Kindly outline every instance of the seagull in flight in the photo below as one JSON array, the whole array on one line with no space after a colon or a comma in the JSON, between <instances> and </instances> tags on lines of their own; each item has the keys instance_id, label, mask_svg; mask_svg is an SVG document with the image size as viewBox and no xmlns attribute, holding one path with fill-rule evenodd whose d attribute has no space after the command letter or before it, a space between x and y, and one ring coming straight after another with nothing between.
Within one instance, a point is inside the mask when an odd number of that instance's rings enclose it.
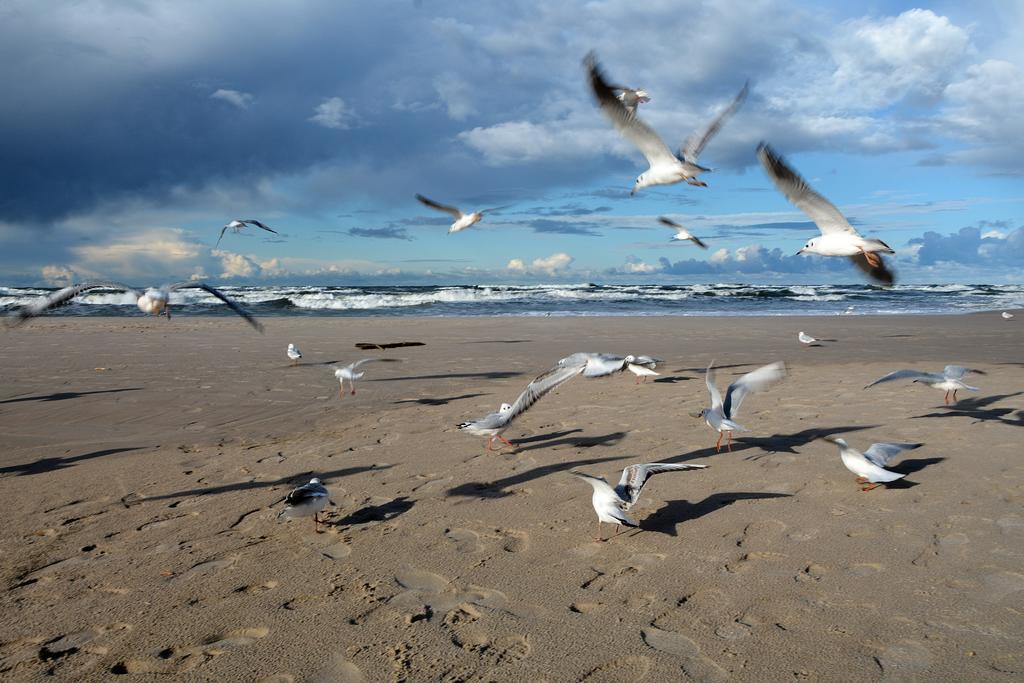
<instances>
[{"instance_id":1,"label":"seagull in flight","mask_svg":"<svg viewBox=\"0 0 1024 683\"><path fill-rule=\"evenodd\" d=\"M652 370L660 360L652 357L643 355L637 356L632 355L622 356L604 353L577 352L558 361L558 366L567 367L582 365L582 376L590 378L608 376L630 369L635 374L658 374L656 373L644 373L634 370L629 366L635 366Z\"/></svg>"},{"instance_id":2,"label":"seagull in flight","mask_svg":"<svg viewBox=\"0 0 1024 683\"><path fill-rule=\"evenodd\" d=\"M809 217L822 233L820 237L810 239L796 254L808 253L826 256L848 256L855 265L873 279L885 285L892 285L896 278L879 253L894 254L894 250L881 240L861 236L834 205L814 190L767 144L762 142L758 147L757 154L765 171L782 194Z\"/></svg>"},{"instance_id":3,"label":"seagull in flight","mask_svg":"<svg viewBox=\"0 0 1024 683\"><path fill-rule=\"evenodd\" d=\"M732 432L737 431L750 431L734 421L737 416L740 405L747 394L764 391L785 377L786 372L784 363L776 362L759 368L744 375L730 385L727 389L724 401L716 385L712 361L706 372L706 384L712 400L712 406L697 413L691 413L691 416L704 419L706 424L720 433L716 445L716 452L720 451L722 433L728 433L727 449L731 451Z\"/></svg>"},{"instance_id":4,"label":"seagull in flight","mask_svg":"<svg viewBox=\"0 0 1024 683\"><path fill-rule=\"evenodd\" d=\"M625 468L617 485L613 489L603 477L597 477L574 470L570 473L588 482L593 487L592 504L598 517L598 529L595 541L602 542L601 523L607 523L634 528L639 525L626 514L637 502L646 483L652 476L663 472L702 469L708 467L704 465L657 463L629 465Z\"/></svg>"},{"instance_id":5,"label":"seagull in flight","mask_svg":"<svg viewBox=\"0 0 1024 683\"><path fill-rule=\"evenodd\" d=\"M334 374L339 381L339 397L344 398L344 388L346 380L350 383L351 395L355 395L355 380L360 379L364 376L365 372L356 372L356 369L365 364L371 362L398 362L398 359L382 358L365 358L340 368L335 367Z\"/></svg>"},{"instance_id":6,"label":"seagull in flight","mask_svg":"<svg viewBox=\"0 0 1024 683\"><path fill-rule=\"evenodd\" d=\"M684 181L691 185L706 186L697 176L711 170L696 163L698 157L712 137L717 133L728 118L732 116L744 101L749 91L749 82L745 84L731 103L700 133L691 136L677 155L673 153L660 137L615 95L614 88L606 81L594 54L590 52L584 61L592 91L601 109L619 131L643 153L650 167L637 178L631 195L645 187L657 185L669 185Z\"/></svg>"},{"instance_id":7,"label":"seagull in flight","mask_svg":"<svg viewBox=\"0 0 1024 683\"><path fill-rule=\"evenodd\" d=\"M584 363L559 364L534 379L512 404L503 403L497 411L478 419L458 424L458 429L472 435L487 437L486 450L493 451L492 444L495 438L514 448L514 444L503 437L502 433L510 426L512 422L528 410L542 397L565 382L582 373L585 367Z\"/></svg>"},{"instance_id":8,"label":"seagull in flight","mask_svg":"<svg viewBox=\"0 0 1024 683\"><path fill-rule=\"evenodd\" d=\"M898 370L890 373L867 385L866 389L881 383L903 379L911 379L913 383L922 383L930 387L945 391L944 403L948 405L957 400L956 394L958 390L979 391L978 387L971 386L962 381L963 376L973 373L983 375L988 374L983 371L954 365L947 365L941 373L929 373L908 369ZM949 398L952 391L952 402Z\"/></svg>"},{"instance_id":9,"label":"seagull in flight","mask_svg":"<svg viewBox=\"0 0 1024 683\"><path fill-rule=\"evenodd\" d=\"M234 233L238 233L249 224L275 234L280 234L274 230L255 219L249 219L243 220L235 219L223 226L215 248L218 246L226 231L230 228Z\"/></svg>"},{"instance_id":10,"label":"seagull in flight","mask_svg":"<svg viewBox=\"0 0 1024 683\"><path fill-rule=\"evenodd\" d=\"M635 115L640 104L644 104L652 101L648 93L642 89L635 89L617 85L610 85L613 91L619 91L617 97L631 114Z\"/></svg>"},{"instance_id":11,"label":"seagull in flight","mask_svg":"<svg viewBox=\"0 0 1024 683\"><path fill-rule=\"evenodd\" d=\"M316 531L319 532L319 521L318 513L324 509L329 501L329 493L319 478L312 478L309 482L292 490L285 499L286 508L278 515L278 519L288 519L309 516L313 517Z\"/></svg>"},{"instance_id":12,"label":"seagull in flight","mask_svg":"<svg viewBox=\"0 0 1024 683\"><path fill-rule=\"evenodd\" d=\"M417 193L415 198L424 205L435 210L447 213L453 217L455 221L448 230L448 234L456 233L472 226L482 220L486 213L500 210L509 207L505 206L484 209L471 213L465 214L456 207L442 204L429 199Z\"/></svg>"},{"instance_id":13,"label":"seagull in flight","mask_svg":"<svg viewBox=\"0 0 1024 683\"><path fill-rule=\"evenodd\" d=\"M289 343L286 351L288 358L292 360L292 365L296 365L302 357L302 353L293 343Z\"/></svg>"},{"instance_id":14,"label":"seagull in flight","mask_svg":"<svg viewBox=\"0 0 1024 683\"><path fill-rule=\"evenodd\" d=\"M233 311L243 318L254 328L262 333L264 326L247 311L216 288L200 282L181 282L143 290L119 283L108 281L94 281L66 287L51 294L40 301L23 307L12 314L16 319L13 324L18 324L30 318L38 316L52 308L66 303L83 292L95 289L126 291L137 298L137 305L142 312L154 315L166 315L170 320L170 306L169 301L171 293L183 289L201 289L221 300Z\"/></svg>"},{"instance_id":15,"label":"seagull in flight","mask_svg":"<svg viewBox=\"0 0 1024 683\"><path fill-rule=\"evenodd\" d=\"M702 241L691 233L683 226L665 217L659 217L658 221L662 224L676 231L676 233L671 240L690 241L702 248L707 249L707 245Z\"/></svg>"},{"instance_id":16,"label":"seagull in flight","mask_svg":"<svg viewBox=\"0 0 1024 683\"><path fill-rule=\"evenodd\" d=\"M881 484L897 480L907 475L884 469L890 462L903 451L919 448L922 444L887 443L875 443L866 451L862 453L851 447L844 439L830 436L823 438L839 447L841 459L845 467L857 476L857 482L862 485L861 492L873 490Z\"/></svg>"}]
</instances>

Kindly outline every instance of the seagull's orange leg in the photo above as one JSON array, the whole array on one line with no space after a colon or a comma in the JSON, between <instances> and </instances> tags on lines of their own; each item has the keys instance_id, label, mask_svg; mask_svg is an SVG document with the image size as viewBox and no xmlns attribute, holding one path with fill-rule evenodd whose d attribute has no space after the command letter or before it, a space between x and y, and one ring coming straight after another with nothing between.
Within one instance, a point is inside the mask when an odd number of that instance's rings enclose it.
<instances>
[{"instance_id":1,"label":"seagull's orange leg","mask_svg":"<svg viewBox=\"0 0 1024 683\"><path fill-rule=\"evenodd\" d=\"M507 445L515 449L515 445L500 435L497 435L497 438L503 442Z\"/></svg>"},{"instance_id":2,"label":"seagull's orange leg","mask_svg":"<svg viewBox=\"0 0 1024 683\"><path fill-rule=\"evenodd\" d=\"M952 401L954 404L957 400L957 389L954 389L952 397Z\"/></svg>"},{"instance_id":3,"label":"seagull's orange leg","mask_svg":"<svg viewBox=\"0 0 1024 683\"><path fill-rule=\"evenodd\" d=\"M873 252L866 252L861 248L862 253L865 257L868 263L874 268L880 267L880 260L878 256Z\"/></svg>"},{"instance_id":4,"label":"seagull's orange leg","mask_svg":"<svg viewBox=\"0 0 1024 683\"><path fill-rule=\"evenodd\" d=\"M861 489L862 492L870 491L878 487L881 484L875 483L873 483Z\"/></svg>"},{"instance_id":5,"label":"seagull's orange leg","mask_svg":"<svg viewBox=\"0 0 1024 683\"><path fill-rule=\"evenodd\" d=\"M492 444L494 438L495 437L491 436L487 438L486 446L486 450L489 451L493 451Z\"/></svg>"},{"instance_id":6,"label":"seagull's orange leg","mask_svg":"<svg viewBox=\"0 0 1024 683\"><path fill-rule=\"evenodd\" d=\"M598 525L598 529L597 536L594 540L597 542L603 542L604 540L602 536L601 529L601 522L599 517Z\"/></svg>"},{"instance_id":7,"label":"seagull's orange leg","mask_svg":"<svg viewBox=\"0 0 1024 683\"><path fill-rule=\"evenodd\" d=\"M721 451L720 450L720 444L722 437L722 433L720 430L718 439L716 442L716 453Z\"/></svg>"},{"instance_id":8,"label":"seagull's orange leg","mask_svg":"<svg viewBox=\"0 0 1024 683\"><path fill-rule=\"evenodd\" d=\"M944 403L945 405L949 405L949 392L948 389L944 397Z\"/></svg>"}]
</instances>

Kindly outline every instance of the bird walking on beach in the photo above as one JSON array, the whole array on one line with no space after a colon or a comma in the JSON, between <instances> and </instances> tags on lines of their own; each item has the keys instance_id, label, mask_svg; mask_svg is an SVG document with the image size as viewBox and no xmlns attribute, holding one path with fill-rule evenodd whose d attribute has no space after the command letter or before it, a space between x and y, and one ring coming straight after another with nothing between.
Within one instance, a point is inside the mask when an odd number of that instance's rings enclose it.
<instances>
[{"instance_id":1,"label":"bird walking on beach","mask_svg":"<svg viewBox=\"0 0 1024 683\"><path fill-rule=\"evenodd\" d=\"M898 455L904 451L918 448L923 444L885 443L875 443L866 451L862 453L851 447L844 439L828 436L823 439L834 444L839 448L841 459L845 467L857 476L857 481L862 487L862 492L872 490L881 484L897 480L907 475L895 472L884 468Z\"/></svg>"},{"instance_id":2,"label":"bird walking on beach","mask_svg":"<svg viewBox=\"0 0 1024 683\"><path fill-rule=\"evenodd\" d=\"M486 213L500 210L509 207L505 206L488 208L467 214L464 213L456 207L442 204L429 199L419 194L414 195L418 201L424 205L435 210L447 213L453 217L455 221L448 230L448 234L456 233L472 226L481 221Z\"/></svg>"},{"instance_id":3,"label":"bird walking on beach","mask_svg":"<svg viewBox=\"0 0 1024 683\"><path fill-rule=\"evenodd\" d=\"M512 422L534 405L539 399L557 387L583 372L585 366L582 362L573 364L557 365L534 379L512 404L503 403L497 411L478 419L458 424L458 429L472 435L487 437L486 450L493 451L492 444L495 438L514 448L514 444L503 437L502 433L510 426Z\"/></svg>"},{"instance_id":4,"label":"bird walking on beach","mask_svg":"<svg viewBox=\"0 0 1024 683\"><path fill-rule=\"evenodd\" d=\"M712 361L706 372L706 383L713 404L690 416L704 419L706 424L720 433L715 447L719 453L723 432L728 434L727 449L731 451L732 432L749 430L735 422L742 401L750 393L764 391L785 377L786 372L784 363L776 362L759 368L744 375L728 386L724 401L716 385Z\"/></svg>"},{"instance_id":5,"label":"bird walking on beach","mask_svg":"<svg viewBox=\"0 0 1024 683\"><path fill-rule=\"evenodd\" d=\"M690 185L707 186L697 176L712 169L697 165L697 158L711 139L742 104L749 91L749 83L745 84L731 103L711 121L704 131L689 138L677 155L673 153L656 132L645 123L615 95L615 88L606 81L594 53L589 53L583 61L592 91L601 109L619 132L639 149L649 163L649 168L636 179L631 195L645 187L660 185L669 185L685 181Z\"/></svg>"},{"instance_id":6,"label":"bird walking on beach","mask_svg":"<svg viewBox=\"0 0 1024 683\"><path fill-rule=\"evenodd\" d=\"M285 509L278 515L278 519L289 519L301 517L312 516L315 524L315 530L319 533L319 512L325 508L329 501L329 493L319 478L312 478L309 482L292 490L285 499Z\"/></svg>"},{"instance_id":7,"label":"bird walking on beach","mask_svg":"<svg viewBox=\"0 0 1024 683\"><path fill-rule=\"evenodd\" d=\"M617 485L613 489L605 479L573 470L570 473L588 482L593 487L592 504L598 518L598 527L596 541L603 542L601 523L606 523L635 528L639 524L626 514L637 502L646 483L653 475L664 472L707 468L706 465L655 463L629 465L625 468Z\"/></svg>"},{"instance_id":8,"label":"bird walking on beach","mask_svg":"<svg viewBox=\"0 0 1024 683\"><path fill-rule=\"evenodd\" d=\"M334 374L339 381L339 397L344 399L345 391L345 382L348 381L350 386L350 394L355 395L356 391L355 386L355 381L362 378L365 372L356 372L356 369L367 363L374 362L397 362L397 359L367 358L362 359L343 367L339 368L335 367Z\"/></svg>"},{"instance_id":9,"label":"bird walking on beach","mask_svg":"<svg viewBox=\"0 0 1024 683\"><path fill-rule=\"evenodd\" d=\"M660 223L676 231L676 233L671 239L674 241L690 241L702 248L707 249L707 245L702 241L691 233L683 226L665 217L658 217Z\"/></svg>"},{"instance_id":10,"label":"bird walking on beach","mask_svg":"<svg viewBox=\"0 0 1024 683\"><path fill-rule=\"evenodd\" d=\"M948 405L958 399L956 395L959 390L980 391L978 387L970 386L961 379L968 374L973 373L983 375L988 374L983 371L954 365L947 365L941 373L929 373L908 369L898 370L890 373L867 385L865 389L872 387L878 384L903 379L911 379L913 383L921 383L933 388L945 391L944 403ZM949 398L952 393L952 400Z\"/></svg>"},{"instance_id":11,"label":"bird walking on beach","mask_svg":"<svg viewBox=\"0 0 1024 683\"><path fill-rule=\"evenodd\" d=\"M811 336L806 334L803 330L798 333L798 341L803 344L809 346L816 345L820 345L819 340Z\"/></svg>"},{"instance_id":12,"label":"bird walking on beach","mask_svg":"<svg viewBox=\"0 0 1024 683\"><path fill-rule=\"evenodd\" d=\"M289 343L286 352L288 357L292 362L293 366L297 364L302 357L302 353L293 343Z\"/></svg>"},{"instance_id":13,"label":"bird walking on beach","mask_svg":"<svg viewBox=\"0 0 1024 683\"><path fill-rule=\"evenodd\" d=\"M144 313L155 315L166 315L170 320L170 305L169 301L171 293L184 289L201 289L221 300L233 311L244 319L256 330L263 332L263 325L247 311L220 291L213 287L201 282L181 282L143 290L119 283L107 281L94 281L66 287L51 294L40 301L24 306L13 313L13 324L19 324L50 309L68 302L75 297L84 292L96 289L102 289L128 292L137 299L137 306Z\"/></svg>"},{"instance_id":14,"label":"bird walking on beach","mask_svg":"<svg viewBox=\"0 0 1024 683\"><path fill-rule=\"evenodd\" d=\"M782 194L813 221L820 231L821 236L809 240L796 254L849 257L853 263L870 277L885 285L892 285L896 279L880 254L884 253L893 254L894 250L881 240L861 236L834 205L810 187L806 181L787 165L781 157L764 142L758 146L757 155L767 174Z\"/></svg>"},{"instance_id":15,"label":"bird walking on beach","mask_svg":"<svg viewBox=\"0 0 1024 683\"><path fill-rule=\"evenodd\" d=\"M229 229L237 234L248 225L252 225L261 229L276 234L280 234L256 219L247 219L243 220L235 219L223 226L215 248L217 248L225 233Z\"/></svg>"}]
</instances>

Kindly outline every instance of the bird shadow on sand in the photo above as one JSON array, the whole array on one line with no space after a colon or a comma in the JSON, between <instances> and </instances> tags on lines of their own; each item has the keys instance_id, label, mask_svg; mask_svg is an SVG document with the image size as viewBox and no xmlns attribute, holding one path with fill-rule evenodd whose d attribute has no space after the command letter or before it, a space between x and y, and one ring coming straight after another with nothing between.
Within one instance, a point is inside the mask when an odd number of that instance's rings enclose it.
<instances>
[{"instance_id":1,"label":"bird shadow on sand","mask_svg":"<svg viewBox=\"0 0 1024 683\"><path fill-rule=\"evenodd\" d=\"M17 476L35 475L67 468L72 466L76 463L82 461L119 453L139 450L143 447L125 447L100 450L71 457L45 458L28 463L0 468L0 474L13 474Z\"/></svg>"},{"instance_id":2,"label":"bird shadow on sand","mask_svg":"<svg viewBox=\"0 0 1024 683\"><path fill-rule=\"evenodd\" d=\"M992 404L1005 399L1023 395L1024 391L1008 394L963 398L953 405L945 406L942 412L934 412L916 416L911 419L953 417L966 417L978 422L994 421L1011 426L1024 427L1024 410L1006 407L996 408L989 408Z\"/></svg>"},{"instance_id":3,"label":"bird shadow on sand","mask_svg":"<svg viewBox=\"0 0 1024 683\"><path fill-rule=\"evenodd\" d=\"M652 380L652 383L656 383L673 384L681 382L688 381L696 379L692 377L687 377L675 375L670 376L665 376Z\"/></svg>"},{"instance_id":4,"label":"bird shadow on sand","mask_svg":"<svg viewBox=\"0 0 1024 683\"><path fill-rule=\"evenodd\" d=\"M545 448L554 448L558 446L570 446L580 448L588 448L598 446L608 446L616 444L626 436L626 432L619 431L597 436L584 436L560 438L556 438L540 441L537 436L532 438L537 442L524 446L521 445L524 440L517 440L516 445L516 453Z\"/></svg>"},{"instance_id":5,"label":"bird shadow on sand","mask_svg":"<svg viewBox=\"0 0 1024 683\"><path fill-rule=\"evenodd\" d=\"M0 401L0 404L5 404L36 401L40 402L59 401L79 398L85 396L126 392L143 390L141 387L124 388L76 392L62 392L45 395L13 398Z\"/></svg>"},{"instance_id":6,"label":"bird shadow on sand","mask_svg":"<svg viewBox=\"0 0 1024 683\"><path fill-rule=\"evenodd\" d=\"M478 340L461 342L464 344L511 344L530 343L534 340L524 339L516 339L512 340Z\"/></svg>"},{"instance_id":7,"label":"bird shadow on sand","mask_svg":"<svg viewBox=\"0 0 1024 683\"><path fill-rule=\"evenodd\" d=\"M824 427L810 428L789 434L777 434L767 437L742 437L732 442L759 448L767 453L755 456L748 456L748 459L757 459L769 453L778 452L797 454L796 448L801 447L826 436L843 434L875 428L880 425L846 425L848 426Z\"/></svg>"},{"instance_id":8,"label":"bird shadow on sand","mask_svg":"<svg viewBox=\"0 0 1024 683\"><path fill-rule=\"evenodd\" d=\"M382 504L366 506L349 514L342 518L328 522L334 526L350 526L375 522L387 521L395 518L411 509L416 501L409 500L405 495Z\"/></svg>"},{"instance_id":9,"label":"bird shadow on sand","mask_svg":"<svg viewBox=\"0 0 1024 683\"><path fill-rule=\"evenodd\" d=\"M751 363L739 363L737 364L715 365L713 369L717 370L730 369L736 368L749 367L755 365ZM687 368L682 368L672 371L675 372L687 372L696 373L703 375L707 369L706 367L689 367Z\"/></svg>"},{"instance_id":10,"label":"bird shadow on sand","mask_svg":"<svg viewBox=\"0 0 1024 683\"><path fill-rule=\"evenodd\" d=\"M445 405L451 402L488 395L483 393L470 393L456 396L441 398L431 398L405 399L394 401L393 404L400 404L413 403L421 405L436 406Z\"/></svg>"},{"instance_id":11,"label":"bird shadow on sand","mask_svg":"<svg viewBox=\"0 0 1024 683\"><path fill-rule=\"evenodd\" d=\"M503 371L496 371L494 372L468 373L454 373L412 376L384 378L363 380L363 381L378 382L417 380L448 379L503 379L515 377L525 374L521 372Z\"/></svg>"},{"instance_id":12,"label":"bird shadow on sand","mask_svg":"<svg viewBox=\"0 0 1024 683\"><path fill-rule=\"evenodd\" d=\"M600 463L612 462L625 459L631 456L612 456L605 458L590 458L554 463L533 468L490 482L468 482L446 490L446 495L454 497L499 498L514 495L514 491L508 489L545 476L561 472L566 472L577 467Z\"/></svg>"},{"instance_id":13,"label":"bird shadow on sand","mask_svg":"<svg viewBox=\"0 0 1024 683\"><path fill-rule=\"evenodd\" d=\"M740 500L754 500L792 497L791 494L763 492L722 492L713 494L698 502L692 503L686 500L667 500L664 505L639 522L639 528L643 531L652 531L672 536L677 536L677 526L681 523L694 520L709 514Z\"/></svg>"},{"instance_id":14,"label":"bird shadow on sand","mask_svg":"<svg viewBox=\"0 0 1024 683\"><path fill-rule=\"evenodd\" d=\"M245 482L239 482L204 488L191 489L153 496L139 496L136 502L145 502L197 496L213 495L235 491L244 491L258 489L269 489L281 486L293 486L307 482L309 477L316 476L327 486L331 480L370 471L381 471L393 465L370 465L344 468L323 472L306 471L271 480L261 480Z\"/></svg>"}]
</instances>

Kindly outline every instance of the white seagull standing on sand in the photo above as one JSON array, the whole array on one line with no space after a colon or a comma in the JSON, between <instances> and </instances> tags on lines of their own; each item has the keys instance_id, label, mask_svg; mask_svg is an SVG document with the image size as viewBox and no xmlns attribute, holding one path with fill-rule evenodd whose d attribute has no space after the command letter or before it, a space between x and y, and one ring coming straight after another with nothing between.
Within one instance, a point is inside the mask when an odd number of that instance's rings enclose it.
<instances>
[{"instance_id":1,"label":"white seagull standing on sand","mask_svg":"<svg viewBox=\"0 0 1024 683\"><path fill-rule=\"evenodd\" d=\"M455 222L449 227L448 234L456 233L468 228L477 223L484 217L485 213L496 211L509 207L505 206L484 209L471 213L465 214L456 207L442 204L429 199L419 194L416 194L416 199L427 207L443 212L447 213L455 218Z\"/></svg>"},{"instance_id":2,"label":"white seagull standing on sand","mask_svg":"<svg viewBox=\"0 0 1024 683\"><path fill-rule=\"evenodd\" d=\"M875 443L863 454L850 446L844 439L830 436L823 438L839 447L842 461L845 467L857 476L857 482L862 485L862 492L872 490L881 484L897 480L907 475L884 469L887 464L897 455L904 451L918 448L923 444L879 443Z\"/></svg>"},{"instance_id":3,"label":"white seagull standing on sand","mask_svg":"<svg viewBox=\"0 0 1024 683\"><path fill-rule=\"evenodd\" d=\"M704 418L706 424L720 433L716 445L716 452L720 451L720 444L723 433L728 433L727 449L731 451L732 432L737 431L750 431L733 420L737 417L740 405L747 394L765 390L785 377L786 372L784 363L776 362L757 369L744 375L728 386L724 402L716 385L712 361L706 372L706 384L712 400L712 406L697 413L690 413L692 417Z\"/></svg>"},{"instance_id":4,"label":"white seagull standing on sand","mask_svg":"<svg viewBox=\"0 0 1024 683\"><path fill-rule=\"evenodd\" d=\"M686 241L690 241L702 248L707 249L707 245L691 233L683 226L665 217L658 217L660 223L675 230L676 234L672 238L672 240Z\"/></svg>"},{"instance_id":5,"label":"white seagull standing on sand","mask_svg":"<svg viewBox=\"0 0 1024 683\"><path fill-rule=\"evenodd\" d=\"M582 363L555 366L533 380L512 404L502 403L497 412L491 413L479 419L458 424L457 429L475 436L487 436L486 450L493 451L492 442L496 438L514 449L515 445L500 435L510 426L513 421L529 409L542 397L565 382L580 374L586 366Z\"/></svg>"},{"instance_id":6,"label":"white seagull standing on sand","mask_svg":"<svg viewBox=\"0 0 1024 683\"><path fill-rule=\"evenodd\" d=\"M344 398L344 388L346 379L349 382L352 396L356 394L355 385L355 380L360 379L364 376L365 372L356 372L356 369L364 364L371 362L397 362L398 359L366 358L368 359L362 359L341 368L335 368L334 373L335 377L339 380L339 394L340 398Z\"/></svg>"},{"instance_id":7,"label":"white seagull standing on sand","mask_svg":"<svg viewBox=\"0 0 1024 683\"><path fill-rule=\"evenodd\" d=\"M292 360L292 365L297 364L302 357L302 353L293 343L289 343L286 351L288 358Z\"/></svg>"},{"instance_id":8,"label":"white seagull standing on sand","mask_svg":"<svg viewBox=\"0 0 1024 683\"><path fill-rule=\"evenodd\" d=\"M230 228L234 233L238 233L249 224L275 234L280 234L276 231L257 220L251 219L242 220L236 219L223 226L215 248L217 248L225 233Z\"/></svg>"},{"instance_id":9,"label":"white seagull standing on sand","mask_svg":"<svg viewBox=\"0 0 1024 683\"><path fill-rule=\"evenodd\" d=\"M613 489L603 477L597 477L573 470L570 473L588 482L593 488L592 503L598 518L598 528L596 541L602 542L601 523L607 523L637 528L638 523L625 514L637 502L645 484L653 475L664 472L707 468L706 465L655 463L629 465L625 468L617 485Z\"/></svg>"},{"instance_id":10,"label":"white seagull standing on sand","mask_svg":"<svg viewBox=\"0 0 1024 683\"><path fill-rule=\"evenodd\" d=\"M691 136L677 155L673 153L660 137L615 95L614 88L607 83L593 53L589 53L584 61L592 91L601 109L623 136L632 142L642 152L649 164L649 169L637 178L631 194L645 187L657 185L669 185L684 181L691 185L706 186L697 176L711 170L697 164L698 156L728 118L732 116L748 95L749 83L745 84L733 101L698 135Z\"/></svg>"},{"instance_id":11,"label":"white seagull standing on sand","mask_svg":"<svg viewBox=\"0 0 1024 683\"><path fill-rule=\"evenodd\" d=\"M893 249L879 239L865 238L858 233L834 205L810 187L805 180L787 165L783 159L763 141L758 147L757 154L766 172L782 194L810 218L821 232L821 236L810 240L796 253L801 254L807 253L825 256L848 256L857 267L876 280L886 285L893 285L895 277L878 253L895 253Z\"/></svg>"},{"instance_id":12,"label":"white seagull standing on sand","mask_svg":"<svg viewBox=\"0 0 1024 683\"><path fill-rule=\"evenodd\" d=\"M319 522L318 513L324 509L329 501L329 492L322 484L320 478L312 478L309 482L292 490L285 499L286 508L278 515L278 519L289 519L310 516L314 518L316 532L319 531Z\"/></svg>"},{"instance_id":13,"label":"white seagull standing on sand","mask_svg":"<svg viewBox=\"0 0 1024 683\"><path fill-rule=\"evenodd\" d=\"M1008 320L1013 318L1014 314L1007 312L1001 312L1001 317Z\"/></svg>"},{"instance_id":14,"label":"white seagull standing on sand","mask_svg":"<svg viewBox=\"0 0 1024 683\"><path fill-rule=\"evenodd\" d=\"M819 344L819 340L809 335L802 331L798 332L798 339L800 343L810 346Z\"/></svg>"},{"instance_id":15,"label":"white seagull standing on sand","mask_svg":"<svg viewBox=\"0 0 1024 683\"><path fill-rule=\"evenodd\" d=\"M866 389L881 383L902 379L911 379L913 383L923 383L930 387L946 391L944 402L947 405L957 400L956 393L960 390L977 391L981 389L966 384L961 379L966 375L972 373L984 375L984 371L952 365L948 365L944 368L942 373L929 373L908 369L898 370L890 373L867 385ZM950 398L950 392L952 392L952 402Z\"/></svg>"},{"instance_id":16,"label":"white seagull standing on sand","mask_svg":"<svg viewBox=\"0 0 1024 683\"><path fill-rule=\"evenodd\" d=\"M137 298L137 305L144 313L156 315L166 315L170 320L170 308L169 301L171 293L183 289L201 289L223 301L230 309L242 317L253 327L259 331L263 331L262 324L247 311L218 290L204 283L198 282L181 282L143 290L119 283L107 281L95 281L67 287L53 293L38 302L24 306L11 315L17 319L13 323L18 324L30 318L40 315L49 309L68 302L76 296L86 291L96 289L116 290L128 292Z\"/></svg>"}]
</instances>

